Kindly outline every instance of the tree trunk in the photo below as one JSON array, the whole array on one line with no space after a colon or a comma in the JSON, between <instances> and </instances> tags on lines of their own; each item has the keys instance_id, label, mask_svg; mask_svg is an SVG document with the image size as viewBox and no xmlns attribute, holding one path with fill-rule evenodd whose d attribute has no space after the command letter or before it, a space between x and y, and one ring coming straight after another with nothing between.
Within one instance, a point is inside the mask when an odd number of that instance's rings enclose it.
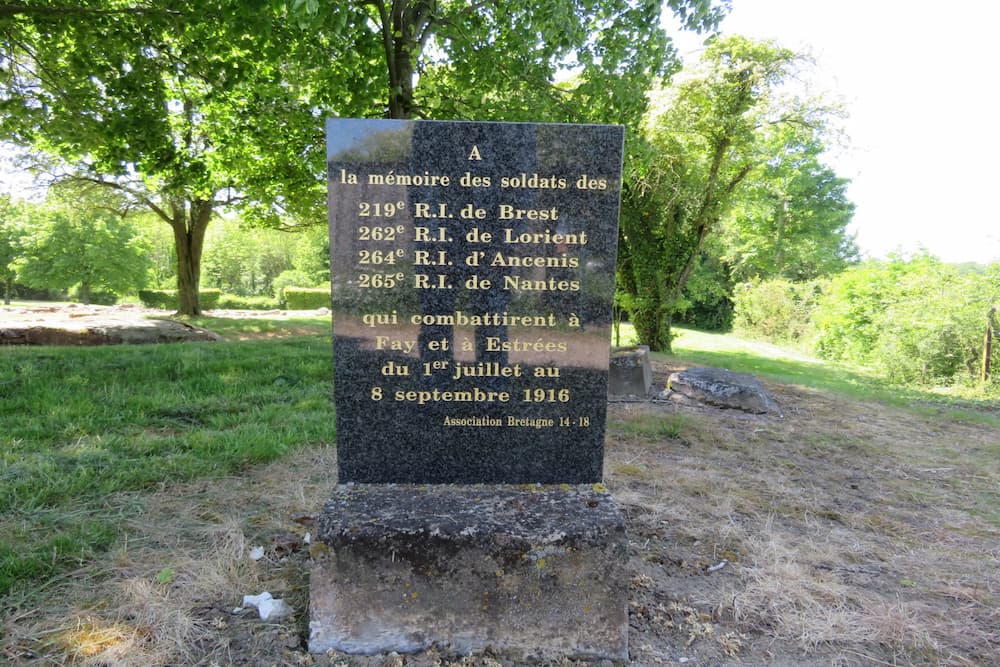
<instances>
[{"instance_id":1,"label":"tree trunk","mask_svg":"<svg viewBox=\"0 0 1000 667\"><path fill-rule=\"evenodd\" d=\"M173 207L173 217L170 223L173 229L177 258L177 278L178 314L188 316L201 316L199 296L201 261L205 235L213 210L211 201L194 200Z\"/></svg>"},{"instance_id":2,"label":"tree trunk","mask_svg":"<svg viewBox=\"0 0 1000 667\"><path fill-rule=\"evenodd\" d=\"M774 270L777 275L783 275L783 269L782 264L784 260L783 255L784 231L786 219L786 215L787 203L782 199L778 206L776 220L776 231L774 247L775 247Z\"/></svg>"},{"instance_id":3,"label":"tree trunk","mask_svg":"<svg viewBox=\"0 0 1000 667\"><path fill-rule=\"evenodd\" d=\"M4 299L4 305L10 305L11 303L13 287L13 280L11 277L7 277L4 282L5 282Z\"/></svg>"},{"instance_id":4,"label":"tree trunk","mask_svg":"<svg viewBox=\"0 0 1000 667\"><path fill-rule=\"evenodd\" d=\"M81 283L78 295L80 299L84 305L90 305L91 297L91 287L88 282Z\"/></svg>"},{"instance_id":5,"label":"tree trunk","mask_svg":"<svg viewBox=\"0 0 1000 667\"><path fill-rule=\"evenodd\" d=\"M388 8L383 0L375 5L380 17L382 38L388 73L388 117L395 119L408 119L413 117L415 109L413 85L414 69L417 58L425 45L433 18L435 3L428 0L394 0Z\"/></svg>"},{"instance_id":6,"label":"tree trunk","mask_svg":"<svg viewBox=\"0 0 1000 667\"><path fill-rule=\"evenodd\" d=\"M996 307L992 307L987 316L987 323L984 338L981 374L980 380L984 383L988 381L991 371L992 339L993 337L994 320L994 316L996 312Z\"/></svg>"}]
</instances>

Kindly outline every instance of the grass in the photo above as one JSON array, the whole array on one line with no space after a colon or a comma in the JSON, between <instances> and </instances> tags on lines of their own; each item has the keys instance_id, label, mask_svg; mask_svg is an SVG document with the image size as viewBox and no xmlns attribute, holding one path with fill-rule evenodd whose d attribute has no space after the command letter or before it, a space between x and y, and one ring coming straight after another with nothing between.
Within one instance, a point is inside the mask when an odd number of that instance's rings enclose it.
<instances>
[{"instance_id":1,"label":"grass","mask_svg":"<svg viewBox=\"0 0 1000 667\"><path fill-rule=\"evenodd\" d=\"M609 405L605 479L625 513L630 539L630 620L635 664L672 663L680 652L703 664L875 664L954 665L993 664L1000 642L995 632L1000 579L997 421L971 404L944 401L932 392L902 393L857 369L829 366L799 353L730 337L681 329L674 356L654 355L659 368L708 363L766 377L785 412L781 417L688 407L665 401ZM308 634L305 611L287 624L264 624L229 613L242 594L269 590L303 611L308 603L301 559L247 559L250 545L269 545L274 534L306 530L288 518L322 505L334 463L330 318L251 318L200 318L192 322L223 334L227 342L108 348L0 348L0 593L0 656L35 656L25 664L283 664L286 641Z\"/></svg>"},{"instance_id":2,"label":"grass","mask_svg":"<svg viewBox=\"0 0 1000 667\"><path fill-rule=\"evenodd\" d=\"M906 409L915 413L944 420L957 420L996 426L1000 425L1000 417L995 413L996 401L943 394L931 388L907 387L890 384L867 369L825 361L796 350L760 341L744 339L734 335L676 327L672 354L661 357L688 364L712 366L761 376L775 381L833 392L859 400L874 400L884 404ZM622 342L636 339L632 326L626 323L622 325Z\"/></svg>"},{"instance_id":3,"label":"grass","mask_svg":"<svg viewBox=\"0 0 1000 667\"><path fill-rule=\"evenodd\" d=\"M108 548L118 538L120 519L131 511L120 495L204 476L219 476L274 459L300 446L333 440L332 359L328 319L258 321L213 319L199 320L230 339L249 338L239 342L81 348L64 347L0 349L0 481L0 593L31 586L67 570ZM287 337L289 332L308 332L315 335Z\"/></svg>"},{"instance_id":4,"label":"grass","mask_svg":"<svg viewBox=\"0 0 1000 667\"><path fill-rule=\"evenodd\" d=\"M331 317L288 317L279 319L259 317L238 318L205 316L185 320L190 323L210 330L230 340L250 340L262 338L274 338L292 336L331 336Z\"/></svg>"}]
</instances>

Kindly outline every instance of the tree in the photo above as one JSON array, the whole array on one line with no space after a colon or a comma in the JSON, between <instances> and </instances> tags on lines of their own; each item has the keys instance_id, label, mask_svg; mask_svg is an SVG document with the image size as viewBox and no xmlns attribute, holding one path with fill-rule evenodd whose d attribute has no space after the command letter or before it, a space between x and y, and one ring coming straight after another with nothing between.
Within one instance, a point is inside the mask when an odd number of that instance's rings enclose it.
<instances>
[{"instance_id":1,"label":"tree","mask_svg":"<svg viewBox=\"0 0 1000 667\"><path fill-rule=\"evenodd\" d=\"M0 137L59 157L80 177L121 190L170 225L175 239L180 313L199 314L198 288L206 227L218 209L238 205L253 218L273 225L289 217L317 220L322 199L324 164L321 120L324 115L518 119L634 121L645 107L644 90L654 76L670 72L677 62L659 25L660 4L649 0L560 0L556 2L465 3L441 0L364 0L347 3L294 0L288 5L270 0L175 0L130 4L120 0L99 4L78 0L54 10L46 3L0 16ZM688 28L707 29L717 24L722 12L708 0L671 0L667 3ZM555 85L556 73L575 65L581 72L574 84Z\"/></svg>"},{"instance_id":2,"label":"tree","mask_svg":"<svg viewBox=\"0 0 1000 667\"><path fill-rule=\"evenodd\" d=\"M199 315L198 289L206 228L217 210L240 203L250 206L263 216L280 214L303 189L315 194L319 187L315 166L302 159L301 146L321 142L314 106L345 89L328 86L314 96L304 89L297 63L316 63L312 49L323 44L307 39L266 1L176 0L148 5L68 3L57 12L43 4L12 15L0 14L0 107L0 135L58 159L58 174L119 190L133 203L151 210L172 229L177 260L177 283L181 314ZM337 74L357 63L351 56L327 62L326 71Z\"/></svg>"},{"instance_id":3,"label":"tree","mask_svg":"<svg viewBox=\"0 0 1000 667\"><path fill-rule=\"evenodd\" d=\"M1000 302L1000 265L972 268L944 263L925 253L908 258L892 255L888 261L871 261L845 271L834 278L813 312L813 321L817 331L816 350L824 358L866 365L876 370L888 380L902 384L946 384L976 381L980 376L983 351L983 327L992 308Z\"/></svg>"},{"instance_id":4,"label":"tree","mask_svg":"<svg viewBox=\"0 0 1000 667\"><path fill-rule=\"evenodd\" d=\"M271 229L249 228L236 219L228 219L209 231L206 247L204 267L205 278L211 287L216 287L225 292L245 296L271 294L273 279L292 267L293 247L287 233Z\"/></svg>"},{"instance_id":5,"label":"tree","mask_svg":"<svg viewBox=\"0 0 1000 667\"><path fill-rule=\"evenodd\" d=\"M777 136L795 137L793 143L822 130L830 109L779 95L780 86L803 62L799 56L770 42L757 42L739 36L714 40L708 47L698 68L661 94L660 107L653 110L645 131L626 165L618 271L623 300L641 340L655 350L670 350L672 320L682 305L683 290L710 236L715 233L752 175L787 148L788 140L776 141ZM782 133L787 128L799 128L799 132Z\"/></svg>"},{"instance_id":6,"label":"tree","mask_svg":"<svg viewBox=\"0 0 1000 667\"><path fill-rule=\"evenodd\" d=\"M122 294L143 287L147 277L148 261L135 229L118 215L107 210L81 208L77 203L56 202L29 207L30 232L23 244L21 255L16 261L19 281L36 288L67 289L77 287L80 300L87 305L96 292L107 291Z\"/></svg>"},{"instance_id":7,"label":"tree","mask_svg":"<svg viewBox=\"0 0 1000 667\"><path fill-rule=\"evenodd\" d=\"M825 147L816 135L803 134L800 128L786 126L767 139L775 145L774 154L748 182L741 196L723 220L719 236L719 253L735 281L778 278L801 282L832 275L857 262L859 254L853 236L846 231L854 213L854 205L847 197L847 179L841 178L820 159Z\"/></svg>"},{"instance_id":8,"label":"tree","mask_svg":"<svg viewBox=\"0 0 1000 667\"><path fill-rule=\"evenodd\" d=\"M24 231L22 223L20 205L12 201L10 195L0 195L0 280L3 284L3 303L8 306L11 302L13 288L17 275L14 264L21 251L21 243L24 235Z\"/></svg>"},{"instance_id":9,"label":"tree","mask_svg":"<svg viewBox=\"0 0 1000 667\"><path fill-rule=\"evenodd\" d=\"M364 54L378 53L384 92L375 99L377 115L393 118L478 118L498 120L570 120L584 118L627 123L638 119L645 107L645 92L653 77L674 72L679 64L659 23L663 3L647 0L512 0L501 3L443 0L363 0L353 3L325 3L295 0L299 16L310 23L349 34ZM715 29L725 10L708 0L669 0L665 3L685 28L698 31ZM556 86L557 74L571 67L580 72L573 85Z\"/></svg>"}]
</instances>

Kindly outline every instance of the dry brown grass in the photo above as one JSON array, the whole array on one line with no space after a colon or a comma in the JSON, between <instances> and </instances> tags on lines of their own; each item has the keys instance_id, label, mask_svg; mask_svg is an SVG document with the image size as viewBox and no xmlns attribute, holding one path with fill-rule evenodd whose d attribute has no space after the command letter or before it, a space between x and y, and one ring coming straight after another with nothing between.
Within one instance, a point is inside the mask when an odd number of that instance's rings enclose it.
<instances>
[{"instance_id":1,"label":"dry brown grass","mask_svg":"<svg viewBox=\"0 0 1000 667\"><path fill-rule=\"evenodd\" d=\"M984 502L1000 490L1000 459L996 455L1000 434L992 427L922 418L909 412L794 387L771 386L785 412L782 418L650 403L612 405L608 457L608 484L629 514L634 547L631 566L644 575L633 588L633 618L643 636L649 636L656 607L683 602L712 615L713 630L683 650L690 637L676 630L638 647L634 657L643 665L684 656L729 665L721 637L733 632L742 639L737 664L813 664L1000 665L1000 524ZM686 426L676 437L656 440L642 433L658 413L667 421L675 412L684 412Z\"/></svg>"},{"instance_id":2,"label":"dry brown grass","mask_svg":"<svg viewBox=\"0 0 1000 667\"><path fill-rule=\"evenodd\" d=\"M682 657L697 665L1000 665L1000 516L990 503L1000 489L1000 435L994 427L942 421L806 389L772 385L785 416L760 416L664 403L618 403L610 405L606 478L625 514L631 541L631 645L634 665L677 664ZM510 663L494 656L476 656L453 663L432 653L417 658L309 656L304 652L306 595L303 554L283 560L273 553L259 563L248 559L248 549L278 533L305 533L289 517L318 509L328 494L336 464L332 448L318 446L238 477L197 481L119 500L144 508L113 553L1 613L0 660L16 665L375 665L509 667ZM297 614L283 623L264 624L250 614L232 615L243 595L264 590L290 601Z\"/></svg>"}]
</instances>

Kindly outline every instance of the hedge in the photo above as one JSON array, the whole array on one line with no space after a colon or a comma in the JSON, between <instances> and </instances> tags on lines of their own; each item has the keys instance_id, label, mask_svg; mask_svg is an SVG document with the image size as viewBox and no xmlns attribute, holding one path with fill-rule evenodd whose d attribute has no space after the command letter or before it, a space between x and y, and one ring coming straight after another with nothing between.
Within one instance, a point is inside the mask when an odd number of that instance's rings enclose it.
<instances>
[{"instance_id":1,"label":"hedge","mask_svg":"<svg viewBox=\"0 0 1000 667\"><path fill-rule=\"evenodd\" d=\"M737 334L769 341L775 343L788 343L805 342L812 333L812 314L828 286L828 281L818 280L802 282L793 282L781 279L771 279L736 285L733 292L734 311L733 328Z\"/></svg>"},{"instance_id":2,"label":"hedge","mask_svg":"<svg viewBox=\"0 0 1000 667\"><path fill-rule=\"evenodd\" d=\"M145 307L167 310L176 310L179 305L176 290L139 290L138 295L140 300ZM202 310L210 310L218 307L218 303L221 296L221 289L206 289L199 291L199 302Z\"/></svg>"},{"instance_id":3,"label":"hedge","mask_svg":"<svg viewBox=\"0 0 1000 667\"><path fill-rule=\"evenodd\" d=\"M280 309L280 305L277 299L266 295L254 296L243 296L223 293L219 299L217 307L221 309L246 310L276 310Z\"/></svg>"},{"instance_id":4,"label":"hedge","mask_svg":"<svg viewBox=\"0 0 1000 667\"><path fill-rule=\"evenodd\" d=\"M312 288L286 287L284 290L285 301L287 310L313 310L321 308L330 308L331 304L331 289L328 287Z\"/></svg>"}]
</instances>

